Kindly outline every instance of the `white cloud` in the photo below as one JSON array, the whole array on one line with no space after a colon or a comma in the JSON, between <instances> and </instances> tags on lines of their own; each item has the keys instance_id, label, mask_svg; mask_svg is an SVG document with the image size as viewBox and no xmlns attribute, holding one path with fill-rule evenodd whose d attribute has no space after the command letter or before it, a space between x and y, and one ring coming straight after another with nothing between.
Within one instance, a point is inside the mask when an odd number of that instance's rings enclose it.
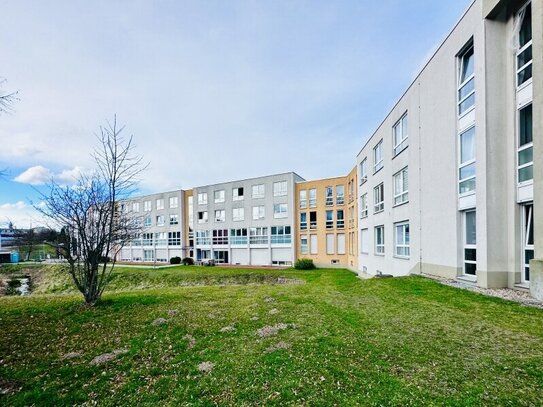
<instances>
[{"instance_id":1,"label":"white cloud","mask_svg":"<svg viewBox=\"0 0 543 407\"><path fill-rule=\"evenodd\" d=\"M28 168L26 171L25 171L14 178L14 180L21 183L25 183L33 185L42 185L48 182L52 179L52 173L49 169L39 165Z\"/></svg>"},{"instance_id":2,"label":"white cloud","mask_svg":"<svg viewBox=\"0 0 543 407\"><path fill-rule=\"evenodd\" d=\"M64 184L70 184L74 183L81 174L83 172L83 168L79 166L76 166L72 169L67 169L62 171L61 173L54 175L54 179L59 183Z\"/></svg>"},{"instance_id":3,"label":"white cloud","mask_svg":"<svg viewBox=\"0 0 543 407\"><path fill-rule=\"evenodd\" d=\"M46 224L40 213L33 207L22 201L16 201L18 202L0 204L0 227L7 226L11 222L18 228L27 228L31 226L43 226Z\"/></svg>"}]
</instances>

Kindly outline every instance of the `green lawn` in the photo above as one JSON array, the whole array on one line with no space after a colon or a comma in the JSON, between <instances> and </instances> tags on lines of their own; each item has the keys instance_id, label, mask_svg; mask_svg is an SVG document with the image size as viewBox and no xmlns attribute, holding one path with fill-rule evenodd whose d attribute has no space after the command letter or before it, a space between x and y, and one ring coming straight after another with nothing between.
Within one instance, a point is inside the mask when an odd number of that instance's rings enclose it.
<instances>
[{"instance_id":1,"label":"green lawn","mask_svg":"<svg viewBox=\"0 0 543 407\"><path fill-rule=\"evenodd\" d=\"M70 405L96 402L100 405L335 405L541 405L543 398L543 311L449 287L421 277L361 280L346 270L293 271L178 267L158 270L119 269L102 303L91 310L81 307L81 297L71 294L43 294L26 298L0 297L0 388L21 388L0 397L0 405ZM55 283L37 286L41 292L68 292L62 276L49 269ZM90 363L95 356L116 350L128 351L99 366ZM265 326L280 328L275 336L261 337L257 332ZM281 277L303 280L305 284L271 284ZM205 374L197 368L203 362L212 362L214 368ZM61 359L69 352L80 352L80 357ZM156 318L166 318L167 324L153 325Z\"/></svg>"}]
</instances>

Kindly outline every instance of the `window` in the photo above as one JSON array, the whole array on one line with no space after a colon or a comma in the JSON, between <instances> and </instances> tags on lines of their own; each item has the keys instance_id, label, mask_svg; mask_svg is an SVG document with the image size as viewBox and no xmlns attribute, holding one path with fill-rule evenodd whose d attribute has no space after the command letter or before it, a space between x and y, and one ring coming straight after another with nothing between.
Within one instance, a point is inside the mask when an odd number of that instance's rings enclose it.
<instances>
[{"instance_id":1,"label":"window","mask_svg":"<svg viewBox=\"0 0 543 407\"><path fill-rule=\"evenodd\" d=\"M260 199L265 197L265 185L263 184L259 184L257 185L253 185L252 188L252 198L255 199Z\"/></svg>"},{"instance_id":2,"label":"window","mask_svg":"<svg viewBox=\"0 0 543 407\"><path fill-rule=\"evenodd\" d=\"M143 250L144 254L144 261L146 262L150 262L154 261L154 250Z\"/></svg>"},{"instance_id":3,"label":"window","mask_svg":"<svg viewBox=\"0 0 543 407\"><path fill-rule=\"evenodd\" d=\"M394 175L394 204L397 205L407 202L409 197L408 194L408 167L406 167Z\"/></svg>"},{"instance_id":4,"label":"window","mask_svg":"<svg viewBox=\"0 0 543 407\"><path fill-rule=\"evenodd\" d=\"M132 205L132 211L135 212L139 212L140 210L140 206L139 202L134 202Z\"/></svg>"},{"instance_id":5,"label":"window","mask_svg":"<svg viewBox=\"0 0 543 407\"><path fill-rule=\"evenodd\" d=\"M522 85L532 78L532 21L531 2L525 8L521 10L518 16L520 22L518 36L517 67L517 87Z\"/></svg>"},{"instance_id":6,"label":"window","mask_svg":"<svg viewBox=\"0 0 543 407\"><path fill-rule=\"evenodd\" d=\"M472 43L459 57L458 101L458 114L461 116L469 110L475 105L475 90L474 67L474 49Z\"/></svg>"},{"instance_id":7,"label":"window","mask_svg":"<svg viewBox=\"0 0 543 407\"><path fill-rule=\"evenodd\" d=\"M170 197L169 200L169 208L173 209L174 208L178 208L179 204L178 203L178 197Z\"/></svg>"},{"instance_id":8,"label":"window","mask_svg":"<svg viewBox=\"0 0 543 407\"><path fill-rule=\"evenodd\" d=\"M345 235L346 234L338 234L337 237L337 253L338 255L342 255L346 254Z\"/></svg>"},{"instance_id":9,"label":"window","mask_svg":"<svg viewBox=\"0 0 543 407\"><path fill-rule=\"evenodd\" d=\"M318 236L316 235L310 235L310 252L313 256L314 255L318 254Z\"/></svg>"},{"instance_id":10,"label":"window","mask_svg":"<svg viewBox=\"0 0 543 407\"><path fill-rule=\"evenodd\" d=\"M207 223L208 221L208 212L206 211L199 211L198 214L198 223Z\"/></svg>"},{"instance_id":11,"label":"window","mask_svg":"<svg viewBox=\"0 0 543 407\"><path fill-rule=\"evenodd\" d=\"M200 192L202 193L198 193L197 197L198 201L198 205L206 205L208 202L208 196L207 192Z\"/></svg>"},{"instance_id":12,"label":"window","mask_svg":"<svg viewBox=\"0 0 543 407\"><path fill-rule=\"evenodd\" d=\"M168 245L171 246L180 246L181 244L181 232L168 232Z\"/></svg>"},{"instance_id":13,"label":"window","mask_svg":"<svg viewBox=\"0 0 543 407\"><path fill-rule=\"evenodd\" d=\"M244 198L244 188L242 187L238 187L240 188L234 188L232 192L233 193L233 197L232 200L235 201L243 200Z\"/></svg>"},{"instance_id":14,"label":"window","mask_svg":"<svg viewBox=\"0 0 543 407\"><path fill-rule=\"evenodd\" d=\"M158 215L156 218L156 225L159 226L164 226L165 222L165 218L164 215Z\"/></svg>"},{"instance_id":15,"label":"window","mask_svg":"<svg viewBox=\"0 0 543 407\"><path fill-rule=\"evenodd\" d=\"M250 231L250 244L268 244L268 228L266 227L258 227L254 228L250 228L249 233Z\"/></svg>"},{"instance_id":16,"label":"window","mask_svg":"<svg viewBox=\"0 0 543 407\"><path fill-rule=\"evenodd\" d=\"M163 210L164 208L164 199L157 199L156 202L156 209L159 210Z\"/></svg>"},{"instance_id":17,"label":"window","mask_svg":"<svg viewBox=\"0 0 543 407\"><path fill-rule=\"evenodd\" d=\"M155 245L158 246L166 246L168 241L167 238L167 233L165 232L158 232L160 233L155 233Z\"/></svg>"},{"instance_id":18,"label":"window","mask_svg":"<svg viewBox=\"0 0 543 407\"><path fill-rule=\"evenodd\" d=\"M410 254L410 244L409 223L405 222L395 224L395 256L405 258L409 258Z\"/></svg>"},{"instance_id":19,"label":"window","mask_svg":"<svg viewBox=\"0 0 543 407\"><path fill-rule=\"evenodd\" d=\"M303 235L305 236L301 236L300 241L300 253L303 255L307 255L308 253L308 240L307 235Z\"/></svg>"},{"instance_id":20,"label":"window","mask_svg":"<svg viewBox=\"0 0 543 407\"><path fill-rule=\"evenodd\" d=\"M334 226L333 211L331 210L327 210L326 213L326 229L332 229Z\"/></svg>"},{"instance_id":21,"label":"window","mask_svg":"<svg viewBox=\"0 0 543 407\"><path fill-rule=\"evenodd\" d=\"M476 276L477 261L476 238L476 211L469 211L464 213L464 229L465 233L464 238L464 274Z\"/></svg>"},{"instance_id":22,"label":"window","mask_svg":"<svg viewBox=\"0 0 543 407\"><path fill-rule=\"evenodd\" d=\"M288 209L288 205L286 204L274 204L274 218L277 219L282 218L286 218L288 215L287 211Z\"/></svg>"},{"instance_id":23,"label":"window","mask_svg":"<svg viewBox=\"0 0 543 407\"><path fill-rule=\"evenodd\" d=\"M142 236L143 237L142 244L144 246L152 246L153 244L153 233L143 233Z\"/></svg>"},{"instance_id":24,"label":"window","mask_svg":"<svg viewBox=\"0 0 543 407\"><path fill-rule=\"evenodd\" d=\"M262 206L253 206L252 208L253 220L261 220L265 218L265 206L261 205Z\"/></svg>"},{"instance_id":25,"label":"window","mask_svg":"<svg viewBox=\"0 0 543 407\"><path fill-rule=\"evenodd\" d=\"M333 201L333 187L329 186L328 185L325 189L325 200L326 206L332 206L334 202Z\"/></svg>"},{"instance_id":26,"label":"window","mask_svg":"<svg viewBox=\"0 0 543 407\"><path fill-rule=\"evenodd\" d=\"M519 136L518 159L518 181L519 183L531 180L533 179L533 111L532 104L531 104L519 110Z\"/></svg>"},{"instance_id":27,"label":"window","mask_svg":"<svg viewBox=\"0 0 543 407\"><path fill-rule=\"evenodd\" d=\"M344 210L337 210L336 215L336 227L339 229L343 229L345 225Z\"/></svg>"},{"instance_id":28,"label":"window","mask_svg":"<svg viewBox=\"0 0 543 407\"><path fill-rule=\"evenodd\" d=\"M275 226L271 227L271 244L291 244L291 227L289 226Z\"/></svg>"},{"instance_id":29,"label":"window","mask_svg":"<svg viewBox=\"0 0 543 407\"><path fill-rule=\"evenodd\" d=\"M278 182L274 182L273 185L273 195L276 196L286 196L287 194L287 181L282 181Z\"/></svg>"},{"instance_id":30,"label":"window","mask_svg":"<svg viewBox=\"0 0 543 407\"><path fill-rule=\"evenodd\" d=\"M231 229L230 232L230 241L231 245L247 245L248 241L247 235L247 231L246 227L241 229Z\"/></svg>"},{"instance_id":31,"label":"window","mask_svg":"<svg viewBox=\"0 0 543 407\"><path fill-rule=\"evenodd\" d=\"M148 227L152 225L152 221L150 216L146 216L144 219L144 226Z\"/></svg>"},{"instance_id":32,"label":"window","mask_svg":"<svg viewBox=\"0 0 543 407\"><path fill-rule=\"evenodd\" d=\"M228 243L228 230L224 230L220 229L222 230L213 230L212 241L213 245L227 245Z\"/></svg>"},{"instance_id":33,"label":"window","mask_svg":"<svg viewBox=\"0 0 543 407\"><path fill-rule=\"evenodd\" d=\"M224 203L225 201L225 190L218 190L214 191L214 203Z\"/></svg>"},{"instance_id":34,"label":"window","mask_svg":"<svg viewBox=\"0 0 543 407\"><path fill-rule=\"evenodd\" d=\"M171 225L177 225L179 223L178 219L178 215L176 214L170 214L169 223Z\"/></svg>"},{"instance_id":35,"label":"window","mask_svg":"<svg viewBox=\"0 0 543 407\"><path fill-rule=\"evenodd\" d=\"M374 172L376 172L383 168L383 151L382 147L383 141L382 139L374 148L373 150L374 162Z\"/></svg>"},{"instance_id":36,"label":"window","mask_svg":"<svg viewBox=\"0 0 543 407\"><path fill-rule=\"evenodd\" d=\"M394 145L393 150L394 156L398 154L408 146L408 123L407 119L408 117L406 112L403 117L393 126L393 143Z\"/></svg>"},{"instance_id":37,"label":"window","mask_svg":"<svg viewBox=\"0 0 543 407\"><path fill-rule=\"evenodd\" d=\"M215 222L225 222L225 212L227 212L223 209L219 210L215 210Z\"/></svg>"},{"instance_id":38,"label":"window","mask_svg":"<svg viewBox=\"0 0 543 407\"><path fill-rule=\"evenodd\" d=\"M210 231L208 230L199 230L201 231L196 231L196 245L211 245L211 240Z\"/></svg>"},{"instance_id":39,"label":"window","mask_svg":"<svg viewBox=\"0 0 543 407\"><path fill-rule=\"evenodd\" d=\"M340 185L336 186L336 204L339 205L343 205L344 203L344 196L345 198L344 189L344 185Z\"/></svg>"},{"instance_id":40,"label":"window","mask_svg":"<svg viewBox=\"0 0 543 407\"><path fill-rule=\"evenodd\" d=\"M368 216L368 194L366 193L361 196L361 218L364 218Z\"/></svg>"},{"instance_id":41,"label":"window","mask_svg":"<svg viewBox=\"0 0 543 407\"><path fill-rule=\"evenodd\" d=\"M367 180L368 179L367 168L367 158L364 158L360 164L360 185L364 184Z\"/></svg>"},{"instance_id":42,"label":"window","mask_svg":"<svg viewBox=\"0 0 543 407\"><path fill-rule=\"evenodd\" d=\"M233 222L234 221L243 221L244 219L244 208L233 208L232 213Z\"/></svg>"},{"instance_id":43,"label":"window","mask_svg":"<svg viewBox=\"0 0 543 407\"><path fill-rule=\"evenodd\" d=\"M301 214L300 212L300 230L307 230L307 214L306 212L302 212Z\"/></svg>"},{"instance_id":44,"label":"window","mask_svg":"<svg viewBox=\"0 0 543 407\"><path fill-rule=\"evenodd\" d=\"M317 212L315 211L311 211L310 214L310 229L316 229L317 227Z\"/></svg>"},{"instance_id":45,"label":"window","mask_svg":"<svg viewBox=\"0 0 543 407\"><path fill-rule=\"evenodd\" d=\"M529 204L522 207L523 226L523 236L522 271L522 282L529 282L530 278L530 262L534 257L534 232L533 209L533 204Z\"/></svg>"},{"instance_id":46,"label":"window","mask_svg":"<svg viewBox=\"0 0 543 407\"><path fill-rule=\"evenodd\" d=\"M148 212L152 210L152 205L151 201L144 201L144 211Z\"/></svg>"},{"instance_id":47,"label":"window","mask_svg":"<svg viewBox=\"0 0 543 407\"><path fill-rule=\"evenodd\" d=\"M459 176L459 193L462 195L475 190L476 186L476 166L475 153L476 149L475 140L475 127L472 127L460 134L460 153Z\"/></svg>"},{"instance_id":48,"label":"window","mask_svg":"<svg viewBox=\"0 0 543 407\"><path fill-rule=\"evenodd\" d=\"M307 191L305 190L300 190L299 193L299 207L300 209L304 209L307 208Z\"/></svg>"},{"instance_id":49,"label":"window","mask_svg":"<svg viewBox=\"0 0 543 407\"><path fill-rule=\"evenodd\" d=\"M317 205L317 190L313 188L309 190L309 207L311 208L315 208Z\"/></svg>"},{"instance_id":50,"label":"window","mask_svg":"<svg viewBox=\"0 0 543 407\"><path fill-rule=\"evenodd\" d=\"M380 184L374 188L374 213L376 213L380 212L384 210L384 184L382 183Z\"/></svg>"},{"instance_id":51,"label":"window","mask_svg":"<svg viewBox=\"0 0 543 407\"><path fill-rule=\"evenodd\" d=\"M369 254L369 230L367 229L361 229L361 235L360 233L361 243L361 253L364 254Z\"/></svg>"},{"instance_id":52,"label":"window","mask_svg":"<svg viewBox=\"0 0 543 407\"><path fill-rule=\"evenodd\" d=\"M334 234L326 234L326 250L328 255L333 254L335 254L334 245L335 247L334 240Z\"/></svg>"},{"instance_id":53,"label":"window","mask_svg":"<svg viewBox=\"0 0 543 407\"><path fill-rule=\"evenodd\" d=\"M375 238L375 254L378 255L384 255L385 251L384 231L384 227L382 224L381 226L377 226L374 228Z\"/></svg>"}]
</instances>

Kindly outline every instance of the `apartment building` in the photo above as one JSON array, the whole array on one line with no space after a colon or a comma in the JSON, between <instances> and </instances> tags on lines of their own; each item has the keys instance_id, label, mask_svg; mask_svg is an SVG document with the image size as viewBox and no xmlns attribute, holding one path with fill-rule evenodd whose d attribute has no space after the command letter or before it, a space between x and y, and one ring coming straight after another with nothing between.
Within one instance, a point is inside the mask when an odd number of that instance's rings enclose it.
<instances>
[{"instance_id":1,"label":"apartment building","mask_svg":"<svg viewBox=\"0 0 543 407\"><path fill-rule=\"evenodd\" d=\"M138 197L120 203L120 210L132 215L141 223L143 232L137 236L120 251L118 260L126 262L169 262L170 258L183 255L184 194L182 190L173 191Z\"/></svg>"},{"instance_id":2,"label":"apartment building","mask_svg":"<svg viewBox=\"0 0 543 407\"><path fill-rule=\"evenodd\" d=\"M530 287L533 264L543 270L541 263L531 262L535 250L538 258L543 257L543 207L543 138L543 56L543 0L521 1L475 0L445 40L358 154L359 270L373 275L383 273L399 276L411 273L428 273L461 280L484 287Z\"/></svg>"},{"instance_id":3,"label":"apartment building","mask_svg":"<svg viewBox=\"0 0 543 407\"><path fill-rule=\"evenodd\" d=\"M356 167L347 176L300 182L296 183L296 226L296 258L310 258L318 267L348 267L356 269L357 249L357 184Z\"/></svg>"},{"instance_id":4,"label":"apartment building","mask_svg":"<svg viewBox=\"0 0 543 407\"><path fill-rule=\"evenodd\" d=\"M199 262L212 259L219 263L246 265L292 265L295 259L295 245L293 241L295 206L295 184L304 180L298 175L290 171L289 173L280 174L193 188L187 195L187 209L186 216L188 245L184 252Z\"/></svg>"}]
</instances>

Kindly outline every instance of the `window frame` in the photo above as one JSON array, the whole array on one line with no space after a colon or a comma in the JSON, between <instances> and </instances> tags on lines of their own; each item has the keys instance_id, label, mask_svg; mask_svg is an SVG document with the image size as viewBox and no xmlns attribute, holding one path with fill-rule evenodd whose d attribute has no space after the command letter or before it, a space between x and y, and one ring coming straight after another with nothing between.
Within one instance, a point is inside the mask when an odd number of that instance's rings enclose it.
<instances>
[{"instance_id":1,"label":"window frame","mask_svg":"<svg viewBox=\"0 0 543 407\"><path fill-rule=\"evenodd\" d=\"M286 181L277 181L273 183L273 196L276 197L287 196L288 194L288 182ZM275 187L279 186L279 188Z\"/></svg>"},{"instance_id":2,"label":"window frame","mask_svg":"<svg viewBox=\"0 0 543 407\"><path fill-rule=\"evenodd\" d=\"M383 139L381 139L373 148L373 154L374 166L373 164L374 170L374 174L381 170L384 166L383 147ZM377 160L377 151L379 151L380 158L378 162Z\"/></svg>"},{"instance_id":3,"label":"window frame","mask_svg":"<svg viewBox=\"0 0 543 407\"><path fill-rule=\"evenodd\" d=\"M378 225L374 227L374 254L377 256L384 256L385 254L385 230L384 225ZM379 230L383 231L382 232L380 236L382 241L383 242L379 242Z\"/></svg>"},{"instance_id":4,"label":"window frame","mask_svg":"<svg viewBox=\"0 0 543 407\"><path fill-rule=\"evenodd\" d=\"M400 170L393 175L394 206L399 206L409 202L409 183L408 179L409 175L408 166L406 166ZM400 182L402 189L401 191L398 191L397 186L398 188L398 179ZM404 173L406 173L405 177L407 177L407 183L405 182ZM408 185L406 189L406 184Z\"/></svg>"},{"instance_id":5,"label":"window frame","mask_svg":"<svg viewBox=\"0 0 543 407\"><path fill-rule=\"evenodd\" d=\"M458 132L458 171L457 175L458 181L458 193L460 197L467 196L471 195L476 193L477 179L476 163L477 159L477 131L475 123ZM474 130L474 149L473 158L470 159L462 163L462 136L472 130ZM472 165L475 165L474 174L466 177L461 179L461 170L468 167ZM475 180L475 184L474 188L469 190L470 191L461 192L461 185L466 182L471 180Z\"/></svg>"},{"instance_id":6,"label":"window frame","mask_svg":"<svg viewBox=\"0 0 543 407\"><path fill-rule=\"evenodd\" d=\"M401 222L394 223L394 257L402 259L410 259L410 225L409 221L403 221ZM402 232L402 240L400 243L398 240L399 234L398 233L400 228ZM401 254L398 249L404 249L406 254ZM407 228L407 233L405 232Z\"/></svg>"},{"instance_id":7,"label":"window frame","mask_svg":"<svg viewBox=\"0 0 543 407\"><path fill-rule=\"evenodd\" d=\"M397 122L393 125L392 129L393 135L393 157L396 157L398 155L408 147L408 133L409 135L408 126L408 112L406 111ZM402 138L398 141L396 137L398 132L395 130L399 128L401 131ZM405 126L405 135L404 132L404 122L406 123Z\"/></svg>"},{"instance_id":8,"label":"window frame","mask_svg":"<svg viewBox=\"0 0 543 407\"><path fill-rule=\"evenodd\" d=\"M382 182L373 188L374 194L374 212L372 213L376 214L384 211L384 183ZM379 196L381 200L377 201L378 196Z\"/></svg>"},{"instance_id":9,"label":"window frame","mask_svg":"<svg viewBox=\"0 0 543 407\"><path fill-rule=\"evenodd\" d=\"M225 203L226 199L225 192L224 188L220 190L215 190L214 193L214 203ZM217 196L218 195L220 196Z\"/></svg>"},{"instance_id":10,"label":"window frame","mask_svg":"<svg viewBox=\"0 0 543 407\"><path fill-rule=\"evenodd\" d=\"M475 56L474 43L472 38L470 41L462 50L458 55L458 71L457 84L458 82L457 91L457 115L459 119L466 115L470 112L475 109L475 102L476 104L475 93L476 90L475 85ZM474 67L473 71L467 78L462 81L463 70L465 62L465 57L470 51L472 52L473 62ZM461 90L473 79L473 89L465 95L461 97ZM462 111L461 110L462 104L472 96L474 97L472 105Z\"/></svg>"},{"instance_id":11,"label":"window frame","mask_svg":"<svg viewBox=\"0 0 543 407\"><path fill-rule=\"evenodd\" d=\"M362 185L366 182L368 181L367 162L367 157L365 157L360 163L360 185Z\"/></svg>"}]
</instances>

